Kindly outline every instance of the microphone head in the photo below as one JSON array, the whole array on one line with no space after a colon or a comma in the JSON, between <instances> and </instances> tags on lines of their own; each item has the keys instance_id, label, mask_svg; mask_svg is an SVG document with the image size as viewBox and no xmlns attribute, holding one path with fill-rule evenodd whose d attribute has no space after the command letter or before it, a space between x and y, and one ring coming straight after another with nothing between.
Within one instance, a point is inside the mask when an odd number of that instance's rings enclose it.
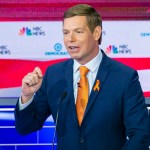
<instances>
[{"instance_id":1,"label":"microphone head","mask_svg":"<svg viewBox=\"0 0 150 150\"><path fill-rule=\"evenodd\" d=\"M79 81L77 84L79 89L81 87Z\"/></svg>"}]
</instances>

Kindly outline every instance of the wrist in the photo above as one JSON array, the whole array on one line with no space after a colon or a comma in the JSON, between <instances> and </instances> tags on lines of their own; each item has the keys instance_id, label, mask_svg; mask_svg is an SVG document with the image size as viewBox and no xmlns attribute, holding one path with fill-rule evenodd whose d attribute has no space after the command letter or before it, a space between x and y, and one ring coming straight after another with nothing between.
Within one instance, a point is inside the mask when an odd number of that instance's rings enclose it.
<instances>
[{"instance_id":1,"label":"wrist","mask_svg":"<svg viewBox=\"0 0 150 150\"><path fill-rule=\"evenodd\" d=\"M30 95L24 95L22 92L21 97L21 102L22 104L26 103L32 98L34 94Z\"/></svg>"}]
</instances>

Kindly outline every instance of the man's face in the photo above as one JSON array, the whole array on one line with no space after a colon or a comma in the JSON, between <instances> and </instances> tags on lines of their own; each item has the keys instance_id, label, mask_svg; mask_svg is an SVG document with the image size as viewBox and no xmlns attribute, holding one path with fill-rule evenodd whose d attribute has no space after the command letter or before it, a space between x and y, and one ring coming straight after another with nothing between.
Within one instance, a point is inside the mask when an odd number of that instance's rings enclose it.
<instances>
[{"instance_id":1,"label":"man's face","mask_svg":"<svg viewBox=\"0 0 150 150\"><path fill-rule=\"evenodd\" d=\"M101 34L101 29L98 25L95 29L93 33L90 30L87 24L87 21L85 16L75 16L73 17L64 19L63 28L64 43L68 52L72 58L77 60L80 64L84 64L88 62L94 58L98 53L99 49L98 44L98 40Z\"/></svg>"}]
</instances>

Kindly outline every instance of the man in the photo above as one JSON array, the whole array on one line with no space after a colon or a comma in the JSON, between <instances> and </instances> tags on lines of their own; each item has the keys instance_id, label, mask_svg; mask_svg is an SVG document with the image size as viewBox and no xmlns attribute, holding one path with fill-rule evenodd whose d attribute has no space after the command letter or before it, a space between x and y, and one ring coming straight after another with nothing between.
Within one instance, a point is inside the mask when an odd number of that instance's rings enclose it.
<instances>
[{"instance_id":1,"label":"man","mask_svg":"<svg viewBox=\"0 0 150 150\"><path fill-rule=\"evenodd\" d=\"M50 66L43 77L41 69L37 67L30 73L25 76L22 81L22 93L15 110L16 126L19 133L26 134L40 129L48 116L52 114L55 122L57 121L57 133L58 139L57 150L72 150L148 150L148 131L148 113L143 95L136 71L126 66L107 57L102 50L99 50L99 44L101 43L102 23L101 17L91 6L82 4L72 7L64 13L63 27L64 43L72 59ZM86 71L86 75L81 73L80 68L84 68ZM81 77L85 85L84 87L81 81ZM83 92L80 92L82 88L84 88ZM59 117L57 117L58 113L59 109ZM88 103L86 100L88 97Z\"/></svg>"}]
</instances>

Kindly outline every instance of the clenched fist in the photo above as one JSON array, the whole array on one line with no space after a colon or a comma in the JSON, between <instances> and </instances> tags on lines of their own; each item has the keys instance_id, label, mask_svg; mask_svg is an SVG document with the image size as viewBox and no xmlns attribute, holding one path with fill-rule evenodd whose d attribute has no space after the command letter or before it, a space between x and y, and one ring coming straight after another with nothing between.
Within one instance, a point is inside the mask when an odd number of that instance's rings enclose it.
<instances>
[{"instance_id":1,"label":"clenched fist","mask_svg":"<svg viewBox=\"0 0 150 150\"><path fill-rule=\"evenodd\" d=\"M38 92L38 90L40 87L42 83L43 75L41 69L39 67L35 67L34 71L29 73L25 76L24 77L22 80L22 93L21 97L22 103L25 103L29 101L32 97L37 90Z\"/></svg>"}]
</instances>

